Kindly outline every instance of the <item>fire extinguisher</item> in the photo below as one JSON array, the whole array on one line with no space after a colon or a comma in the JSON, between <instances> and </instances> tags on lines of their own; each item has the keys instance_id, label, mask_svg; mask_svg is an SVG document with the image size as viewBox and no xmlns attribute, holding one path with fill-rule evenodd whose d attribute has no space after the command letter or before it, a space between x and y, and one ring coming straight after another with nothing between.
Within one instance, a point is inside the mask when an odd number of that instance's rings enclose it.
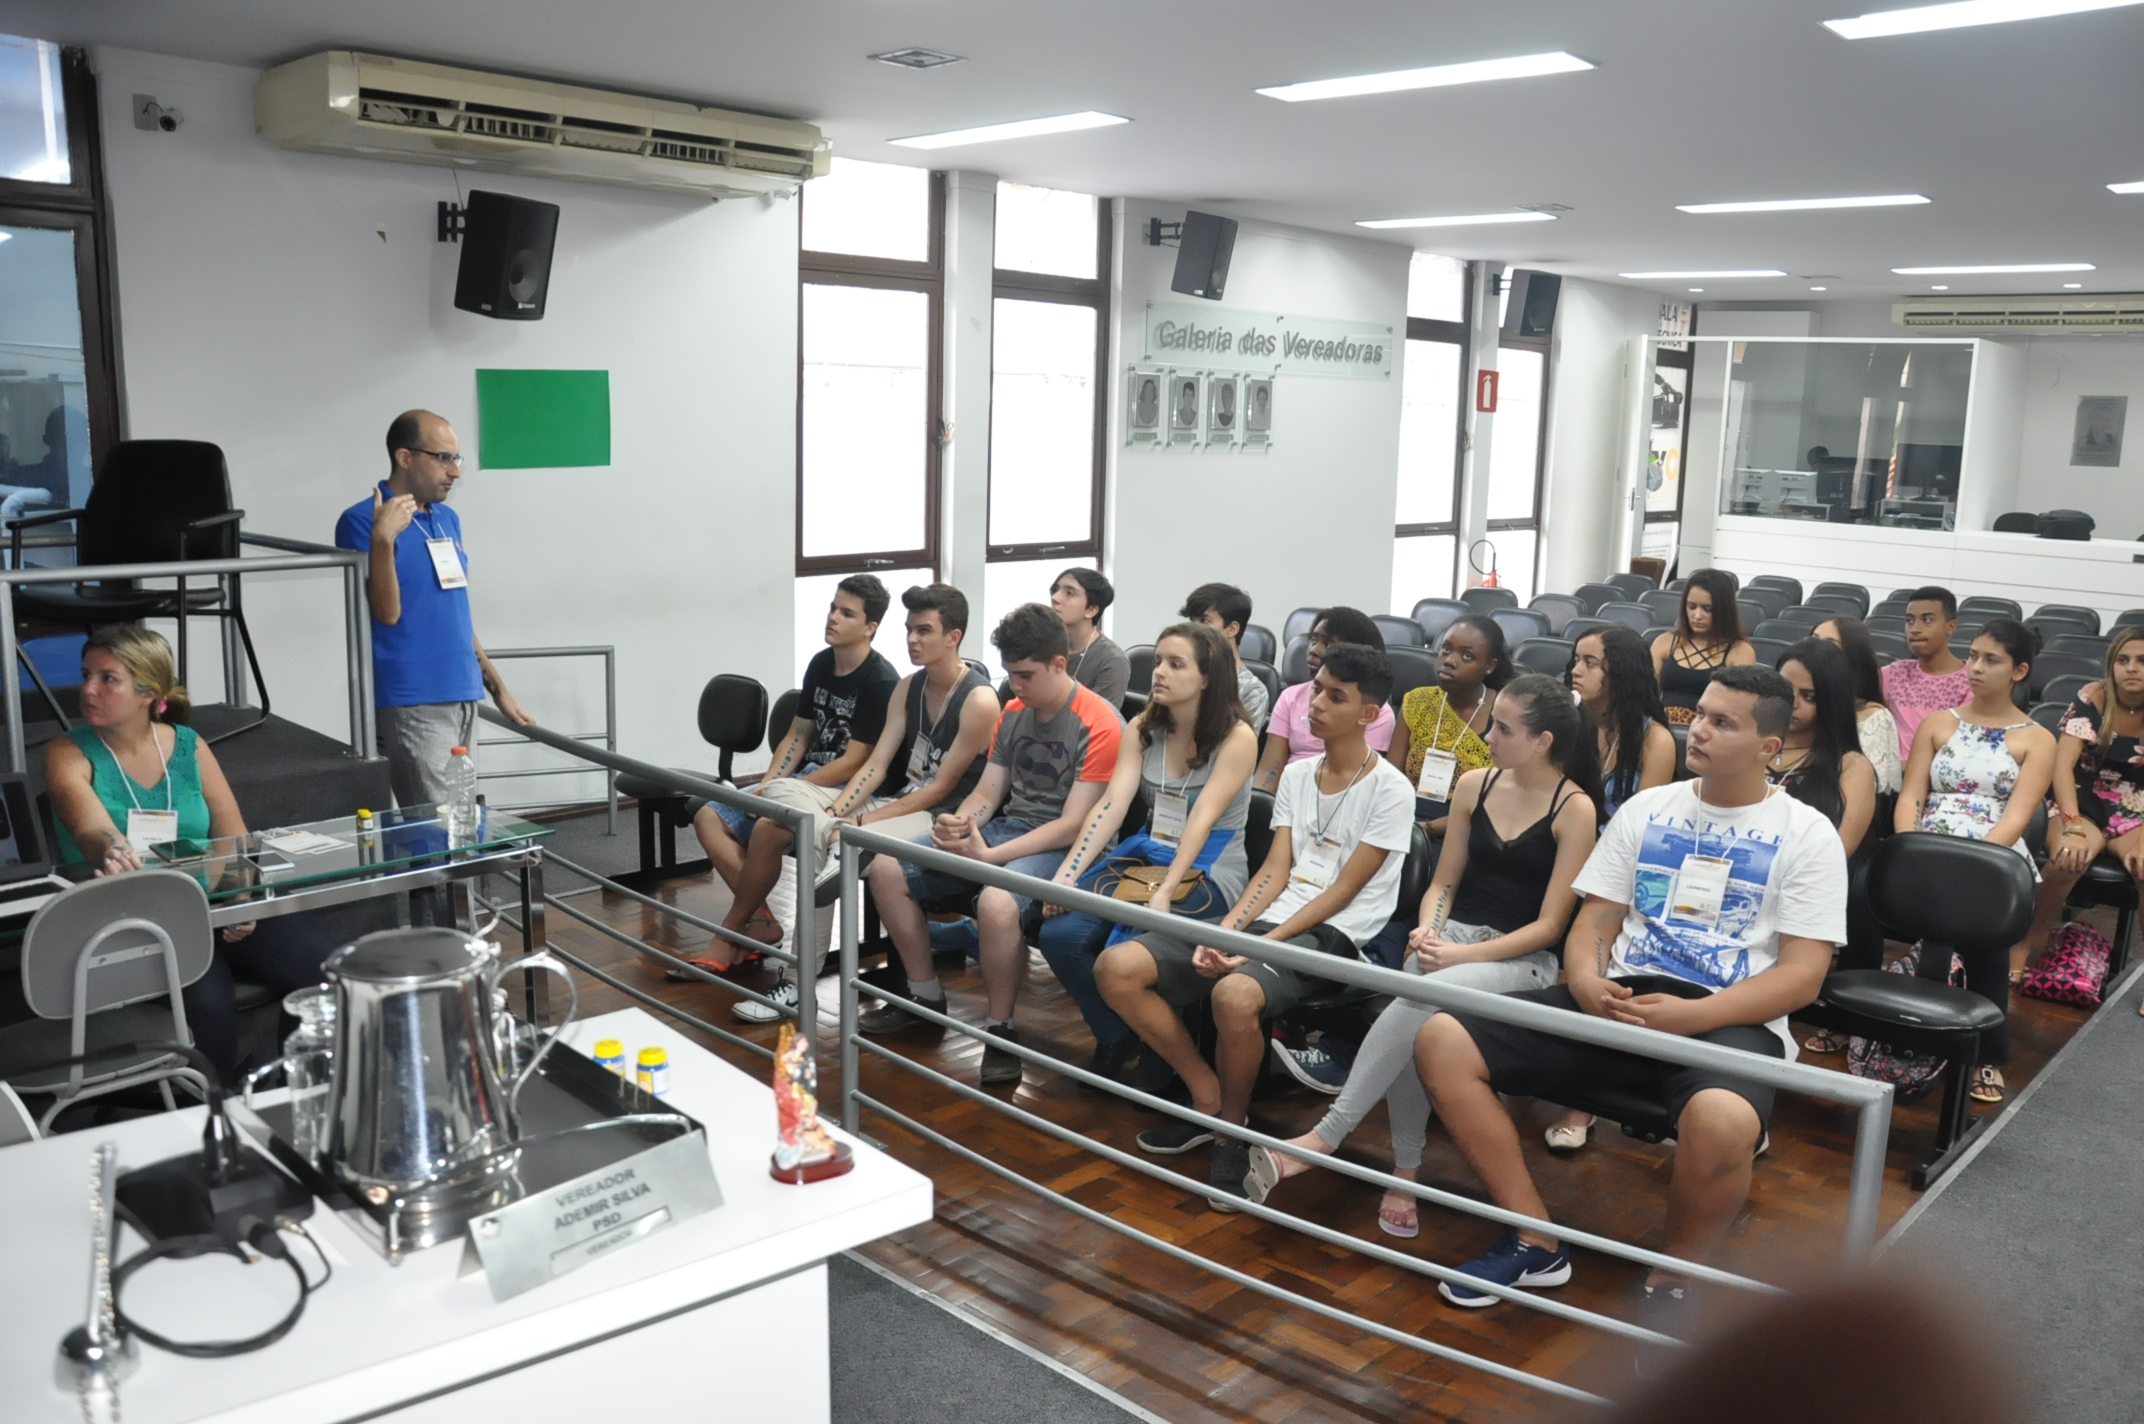
<instances>
[{"instance_id":1,"label":"fire extinguisher","mask_svg":"<svg viewBox=\"0 0 2144 1424\"><path fill-rule=\"evenodd\" d=\"M1469 547L1469 561L1475 571L1481 575L1480 587L1500 587L1500 580L1497 568L1496 550L1492 541L1482 538ZM1483 565L1479 552L1487 549L1487 567Z\"/></svg>"}]
</instances>

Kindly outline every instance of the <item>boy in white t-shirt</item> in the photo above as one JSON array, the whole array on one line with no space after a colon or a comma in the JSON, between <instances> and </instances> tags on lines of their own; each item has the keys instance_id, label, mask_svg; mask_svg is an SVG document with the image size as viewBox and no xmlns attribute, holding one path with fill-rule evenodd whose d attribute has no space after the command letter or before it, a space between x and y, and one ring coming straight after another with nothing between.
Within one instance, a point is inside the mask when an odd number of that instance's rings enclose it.
<instances>
[{"instance_id":1,"label":"boy in white t-shirt","mask_svg":"<svg viewBox=\"0 0 2144 1424\"><path fill-rule=\"evenodd\" d=\"M1701 698L1688 743L1688 764L1699 779L1652 788L1624 803L1574 884L1587 898L1566 940L1564 985L1515 996L1771 1057L1793 1057L1786 1015L1815 999L1844 933L1848 875L1842 843L1828 819L1767 782L1766 767L1779 751L1793 711L1792 687L1771 669L1750 665L1721 669ZM1499 1093L1559 1100L1590 1087L1614 1086L1664 1100L1678 1141L1670 1190L1666 1252L1703 1261L1721 1240L1747 1197L1752 1159L1763 1137L1774 1094L1770 1087L1715 1071L1686 1067L1454 1012L1432 1018L1417 1041L1417 1060L1440 1117L1497 1206L1538 1219L1548 1218ZM1461 1271L1504 1286L1557 1286L1570 1280L1569 1252L1545 1233L1515 1229ZM1656 1268L1646 1282L1640 1322L1671 1335L1687 1316L1687 1286ZM1446 1300L1471 1309L1496 1304L1498 1297L1447 1281L1438 1288Z\"/></svg>"},{"instance_id":2,"label":"boy in white t-shirt","mask_svg":"<svg viewBox=\"0 0 2144 1424\"><path fill-rule=\"evenodd\" d=\"M1366 744L1365 735L1391 693L1391 667L1381 648L1339 644L1326 652L1308 714L1327 750L1322 757L1293 763L1283 771L1272 809L1272 849L1221 925L1349 960L1391 920L1413 831L1413 788L1404 775ZM1106 1001L1186 1082L1194 1108L1233 1123L1243 1123L1267 1039L1263 1021L1284 1013L1327 982L1283 967L1170 937L1147 935L1110 947L1096 963L1096 981ZM1217 1208L1244 1194L1249 1147L1192 1122L1172 1118L1136 1139L1143 1151L1173 1155L1214 1140L1209 1171ZM1179 1016L1180 1010L1210 996L1216 1031L1216 1066L1208 1067Z\"/></svg>"}]
</instances>

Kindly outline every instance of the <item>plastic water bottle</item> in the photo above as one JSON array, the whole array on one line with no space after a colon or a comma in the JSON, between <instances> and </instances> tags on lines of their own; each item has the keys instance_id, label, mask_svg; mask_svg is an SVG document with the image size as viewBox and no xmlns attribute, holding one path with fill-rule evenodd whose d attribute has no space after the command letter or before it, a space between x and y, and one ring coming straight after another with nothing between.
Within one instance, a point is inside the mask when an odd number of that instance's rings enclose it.
<instances>
[{"instance_id":1,"label":"plastic water bottle","mask_svg":"<svg viewBox=\"0 0 2144 1424\"><path fill-rule=\"evenodd\" d=\"M447 807L442 807L451 845L471 844L479 835L477 783L476 768L466 746L457 745L450 749L451 759L448 775L451 799Z\"/></svg>"}]
</instances>

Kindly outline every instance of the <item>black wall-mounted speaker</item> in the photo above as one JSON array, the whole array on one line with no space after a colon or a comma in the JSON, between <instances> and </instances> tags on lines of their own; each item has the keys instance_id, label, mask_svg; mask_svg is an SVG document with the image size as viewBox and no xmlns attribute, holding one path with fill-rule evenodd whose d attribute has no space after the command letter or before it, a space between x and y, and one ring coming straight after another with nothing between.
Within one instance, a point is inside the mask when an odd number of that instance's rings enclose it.
<instances>
[{"instance_id":1,"label":"black wall-mounted speaker","mask_svg":"<svg viewBox=\"0 0 2144 1424\"><path fill-rule=\"evenodd\" d=\"M459 309L505 320L540 320L544 314L559 211L557 205L474 189L468 195L454 304Z\"/></svg>"},{"instance_id":2,"label":"black wall-mounted speaker","mask_svg":"<svg viewBox=\"0 0 2144 1424\"><path fill-rule=\"evenodd\" d=\"M1552 332L1560 290L1561 279L1559 275L1525 269L1515 269L1507 277L1509 295L1501 330L1504 335L1528 337L1548 336Z\"/></svg>"},{"instance_id":3,"label":"black wall-mounted speaker","mask_svg":"<svg viewBox=\"0 0 2144 1424\"><path fill-rule=\"evenodd\" d=\"M1238 230L1237 220L1189 210L1182 224L1179 249L1171 285L1171 291L1216 300L1222 299Z\"/></svg>"}]
</instances>

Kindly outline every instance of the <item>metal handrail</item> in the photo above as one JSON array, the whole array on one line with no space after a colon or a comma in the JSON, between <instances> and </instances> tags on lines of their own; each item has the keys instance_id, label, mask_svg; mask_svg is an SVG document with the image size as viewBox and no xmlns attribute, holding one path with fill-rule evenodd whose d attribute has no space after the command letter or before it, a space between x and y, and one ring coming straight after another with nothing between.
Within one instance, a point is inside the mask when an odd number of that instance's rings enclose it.
<instances>
[{"instance_id":1,"label":"metal handrail","mask_svg":"<svg viewBox=\"0 0 2144 1424\"><path fill-rule=\"evenodd\" d=\"M578 645L570 646L484 649L491 661L536 659L597 657L603 660L604 694L604 729L599 732L567 734L579 743L600 740L608 752L617 752L616 680L616 649L609 645ZM573 775L599 771L604 777L608 833L616 834L618 801L615 769L599 766L576 768L539 767L513 770L479 771L479 780ZM501 804L501 810L523 810L560 803L531 802ZM509 739L497 738L481 742L480 746L510 744Z\"/></svg>"}]
</instances>

